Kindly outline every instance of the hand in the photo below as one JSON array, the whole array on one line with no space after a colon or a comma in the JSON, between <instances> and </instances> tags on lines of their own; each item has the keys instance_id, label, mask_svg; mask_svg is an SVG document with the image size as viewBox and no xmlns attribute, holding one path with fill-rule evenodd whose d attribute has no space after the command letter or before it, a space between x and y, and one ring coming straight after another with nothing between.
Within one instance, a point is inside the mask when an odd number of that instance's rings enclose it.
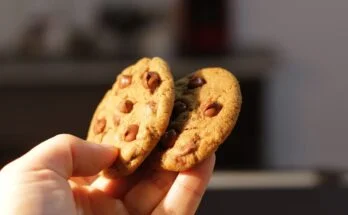
<instances>
[{"instance_id":1,"label":"hand","mask_svg":"<svg viewBox=\"0 0 348 215\"><path fill-rule=\"evenodd\" d=\"M69 215L82 214L95 215L152 214L194 214L197 209L210 178L215 164L215 154L199 165L188 171L179 173L142 168L130 176L116 180L112 180L96 175L103 169L111 165L118 155L118 150L113 147L96 144L92 144L73 136L63 134L54 137L40 144L21 157L5 166L0 173L0 204L1 214L42 215L58 215L65 214Z\"/></svg>"}]
</instances>

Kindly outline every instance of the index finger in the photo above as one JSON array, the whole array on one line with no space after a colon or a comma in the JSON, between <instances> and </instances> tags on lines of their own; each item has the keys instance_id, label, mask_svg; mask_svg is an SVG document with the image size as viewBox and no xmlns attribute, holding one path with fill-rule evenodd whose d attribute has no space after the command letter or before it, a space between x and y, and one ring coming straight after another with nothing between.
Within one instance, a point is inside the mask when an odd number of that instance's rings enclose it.
<instances>
[{"instance_id":1,"label":"index finger","mask_svg":"<svg viewBox=\"0 0 348 215\"><path fill-rule=\"evenodd\" d=\"M193 168L187 171L179 173L174 183L170 189L167 194L161 202L156 208L153 212L153 214L172 214L172 212L176 212L173 214L194 214L198 207L205 192L207 186L209 182L214 168L215 162L215 154L214 154L208 158L200 164Z\"/></svg>"}]
</instances>

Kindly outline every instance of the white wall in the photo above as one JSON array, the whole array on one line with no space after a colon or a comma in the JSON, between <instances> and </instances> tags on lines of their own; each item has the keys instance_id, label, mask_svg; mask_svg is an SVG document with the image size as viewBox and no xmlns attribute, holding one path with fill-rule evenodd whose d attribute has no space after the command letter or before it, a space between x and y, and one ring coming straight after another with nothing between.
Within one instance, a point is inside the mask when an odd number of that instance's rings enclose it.
<instances>
[{"instance_id":1,"label":"white wall","mask_svg":"<svg viewBox=\"0 0 348 215\"><path fill-rule=\"evenodd\" d=\"M344 168L348 167L348 143L347 139L348 107L347 85L348 75L348 41L348 0L294 0L290 1L280 0L239 0L239 40L244 43L259 41L268 41L274 43L282 55L281 64L272 72L271 83L268 90L267 117L268 121L267 142L268 146L267 153L268 161L271 166L278 167L296 166L305 167L329 167Z\"/></svg>"}]
</instances>

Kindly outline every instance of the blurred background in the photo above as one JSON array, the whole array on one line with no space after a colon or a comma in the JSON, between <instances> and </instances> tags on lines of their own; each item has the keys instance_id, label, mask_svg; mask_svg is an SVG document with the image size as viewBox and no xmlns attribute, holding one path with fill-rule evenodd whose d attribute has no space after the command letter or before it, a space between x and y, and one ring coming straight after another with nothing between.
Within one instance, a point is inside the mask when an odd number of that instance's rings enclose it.
<instances>
[{"instance_id":1,"label":"blurred background","mask_svg":"<svg viewBox=\"0 0 348 215\"><path fill-rule=\"evenodd\" d=\"M143 57L159 56L168 61L176 78L206 66L221 66L233 72L240 81L243 95L243 107L237 126L218 152L215 173L198 214L209 214L213 212L221 214L251 214L257 213L280 214L348 214L348 208L343 200L348 199L347 187L348 147L346 139L348 98L344 94L348 87L345 82L348 78L346 57L348 30L346 26L348 2L341 0L296 0L290 1L268 0L217 0L213 1L183 0L150 0L146 1L122 0L0 0L0 7L0 129L0 166L4 165L22 154L40 142L58 133L70 133L84 138L92 115L98 102L117 76L125 67Z\"/></svg>"}]
</instances>

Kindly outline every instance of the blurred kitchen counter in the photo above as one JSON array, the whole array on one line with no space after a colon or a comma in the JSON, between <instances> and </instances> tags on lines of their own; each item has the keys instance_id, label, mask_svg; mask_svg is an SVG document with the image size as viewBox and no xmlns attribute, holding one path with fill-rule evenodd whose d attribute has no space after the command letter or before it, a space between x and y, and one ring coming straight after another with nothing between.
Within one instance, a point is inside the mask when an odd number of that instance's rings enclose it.
<instances>
[{"instance_id":1,"label":"blurred kitchen counter","mask_svg":"<svg viewBox=\"0 0 348 215\"><path fill-rule=\"evenodd\" d=\"M320 173L316 171L302 170L277 170L269 171L265 170L259 171L250 171L232 170L230 171L215 171L211 180L208 187L209 190L215 190L238 189L275 189L284 188L288 189L295 188L314 188L326 182L324 176Z\"/></svg>"},{"instance_id":2,"label":"blurred kitchen counter","mask_svg":"<svg viewBox=\"0 0 348 215\"><path fill-rule=\"evenodd\" d=\"M348 214L348 207L347 203L348 195L348 173L329 171L295 170L274 170L272 171L219 171L215 172L211 180L207 191L201 203L197 215L203 215L216 214L223 215L238 214L247 215L261 214L274 215L291 215L295 214L304 215L308 215L312 214L319 215L339 215Z\"/></svg>"},{"instance_id":3,"label":"blurred kitchen counter","mask_svg":"<svg viewBox=\"0 0 348 215\"><path fill-rule=\"evenodd\" d=\"M125 68L130 65L135 63L141 57L135 57L131 59L117 58L106 58L96 59L92 58L80 59L69 58L63 59L50 59L6 58L0 59L0 87L2 86L53 85L84 85L112 83L117 75ZM238 54L232 56L210 57L178 57L165 59L169 64L175 78L181 77L198 69L205 67L211 67L216 66L223 67L229 70L239 78L253 78L267 75L266 70L268 73L276 60L274 52L263 48L257 48L255 49L243 49L237 52Z\"/></svg>"}]
</instances>

